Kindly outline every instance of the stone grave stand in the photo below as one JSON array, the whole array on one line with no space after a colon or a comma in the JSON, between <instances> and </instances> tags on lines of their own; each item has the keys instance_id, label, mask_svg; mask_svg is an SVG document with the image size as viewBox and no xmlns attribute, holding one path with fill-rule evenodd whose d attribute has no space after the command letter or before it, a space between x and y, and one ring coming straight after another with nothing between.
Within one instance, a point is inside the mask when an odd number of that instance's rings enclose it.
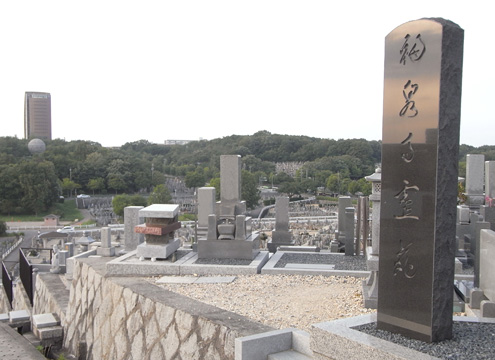
<instances>
[{"instance_id":1,"label":"stone grave stand","mask_svg":"<svg viewBox=\"0 0 495 360\"><path fill-rule=\"evenodd\" d=\"M294 246L294 240L289 230L289 197L276 197L275 208L276 215L275 224L275 230L272 231L272 239L268 242L267 246L269 251L273 253L276 252L279 246Z\"/></svg>"},{"instance_id":2,"label":"stone grave stand","mask_svg":"<svg viewBox=\"0 0 495 360\"><path fill-rule=\"evenodd\" d=\"M145 242L137 246L137 251L136 255L140 260L149 259L152 261L159 259L166 259L180 247L180 239L174 237L175 231L181 227L181 223L178 221L179 205L171 204L154 204L139 210L139 217L146 218L145 223L135 226L134 231L139 234L144 234L145 238Z\"/></svg>"},{"instance_id":3,"label":"stone grave stand","mask_svg":"<svg viewBox=\"0 0 495 360\"><path fill-rule=\"evenodd\" d=\"M197 250L199 259L254 259L260 251L259 246L259 232L252 232L251 223L251 217L245 216L246 208L245 202L240 200L241 196L241 157L238 155L221 155L220 161L221 200L216 205L216 209L214 214L210 213L208 216L208 229L206 238L198 238ZM210 197L208 197L206 208L210 207Z\"/></svg>"}]
</instances>

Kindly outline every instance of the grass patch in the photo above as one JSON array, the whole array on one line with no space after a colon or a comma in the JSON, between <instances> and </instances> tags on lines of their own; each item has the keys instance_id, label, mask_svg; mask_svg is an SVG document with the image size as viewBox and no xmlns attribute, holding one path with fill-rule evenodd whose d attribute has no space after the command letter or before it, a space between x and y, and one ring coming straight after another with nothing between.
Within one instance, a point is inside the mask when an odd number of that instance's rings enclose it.
<instances>
[{"instance_id":1,"label":"grass patch","mask_svg":"<svg viewBox=\"0 0 495 360\"><path fill-rule=\"evenodd\" d=\"M73 199L71 200L67 200L63 203L57 203L53 205L51 209L42 214L38 216L31 214L24 214L8 216L0 216L0 220L7 222L36 222L43 221L43 217L50 214L54 214L60 216L60 221L73 221L76 219L82 219L83 216L79 209L77 209L75 200Z\"/></svg>"},{"instance_id":2,"label":"grass patch","mask_svg":"<svg viewBox=\"0 0 495 360\"><path fill-rule=\"evenodd\" d=\"M179 217L179 221L195 221L196 219L196 215L194 214L184 213L186 214L180 214Z\"/></svg>"}]
</instances>

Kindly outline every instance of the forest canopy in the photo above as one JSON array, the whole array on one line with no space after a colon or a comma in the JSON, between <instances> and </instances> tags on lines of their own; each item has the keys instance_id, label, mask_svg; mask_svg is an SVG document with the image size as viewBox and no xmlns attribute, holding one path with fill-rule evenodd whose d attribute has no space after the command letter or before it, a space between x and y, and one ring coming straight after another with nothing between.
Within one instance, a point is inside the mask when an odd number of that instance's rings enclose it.
<instances>
[{"instance_id":1,"label":"forest canopy","mask_svg":"<svg viewBox=\"0 0 495 360\"><path fill-rule=\"evenodd\" d=\"M323 188L333 193L370 193L370 184L362 178L373 173L381 158L381 142L362 139L341 139L337 140L300 136L272 134L266 131L259 131L252 135L233 135L212 140L193 141L183 145L172 145L154 144L146 140L131 142L116 148L106 148L93 141L68 141L57 139L46 142L46 150L43 154L31 155L27 148L28 140L11 137L0 137L0 214L21 213L37 213L45 211L62 195L73 196L77 193L98 194L120 194L151 193L156 186L165 183L167 177L182 177L190 188L216 184L219 174L220 155L238 154L242 156L243 176L249 186L245 191L246 196L253 193L251 203L255 203L256 197L253 187L267 185L280 185L293 195ZM495 160L495 146L484 146L477 148L467 145L461 145L459 154L460 176L465 172L465 154L485 154L485 160ZM282 177L279 165L285 163L296 164L294 173Z\"/></svg>"}]
</instances>

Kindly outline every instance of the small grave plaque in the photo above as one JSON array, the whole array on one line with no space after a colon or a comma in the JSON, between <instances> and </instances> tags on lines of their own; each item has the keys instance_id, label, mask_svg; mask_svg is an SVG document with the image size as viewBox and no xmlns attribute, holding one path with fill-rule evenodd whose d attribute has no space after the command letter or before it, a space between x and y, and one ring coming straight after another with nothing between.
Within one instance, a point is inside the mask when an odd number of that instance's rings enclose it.
<instances>
[{"instance_id":1,"label":"small grave plaque","mask_svg":"<svg viewBox=\"0 0 495 360\"><path fill-rule=\"evenodd\" d=\"M423 19L400 25L386 37L382 161L382 176L378 307L377 322L379 328L399 333L425 341L437 341L452 338L452 323L456 209L462 68L463 30L454 23L441 19Z\"/></svg>"}]
</instances>

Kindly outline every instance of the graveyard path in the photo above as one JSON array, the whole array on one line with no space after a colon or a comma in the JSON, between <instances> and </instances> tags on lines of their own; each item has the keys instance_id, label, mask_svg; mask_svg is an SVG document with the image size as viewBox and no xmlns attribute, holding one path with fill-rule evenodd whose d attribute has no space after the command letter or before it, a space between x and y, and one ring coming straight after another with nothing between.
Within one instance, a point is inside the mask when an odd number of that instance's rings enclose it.
<instances>
[{"instance_id":1,"label":"graveyard path","mask_svg":"<svg viewBox=\"0 0 495 360\"><path fill-rule=\"evenodd\" d=\"M82 224L93 219L88 209L80 209L80 211L83 216L83 218L76 222L78 223L75 224Z\"/></svg>"},{"instance_id":2,"label":"graveyard path","mask_svg":"<svg viewBox=\"0 0 495 360\"><path fill-rule=\"evenodd\" d=\"M363 308L361 290L362 278L339 277L284 275L257 275L253 276L243 275L237 277L233 283L201 284L162 284L158 285L172 291L247 317L255 321L277 328L295 327L301 329L307 329L310 325L315 323L374 312L374 310Z\"/></svg>"}]
</instances>

